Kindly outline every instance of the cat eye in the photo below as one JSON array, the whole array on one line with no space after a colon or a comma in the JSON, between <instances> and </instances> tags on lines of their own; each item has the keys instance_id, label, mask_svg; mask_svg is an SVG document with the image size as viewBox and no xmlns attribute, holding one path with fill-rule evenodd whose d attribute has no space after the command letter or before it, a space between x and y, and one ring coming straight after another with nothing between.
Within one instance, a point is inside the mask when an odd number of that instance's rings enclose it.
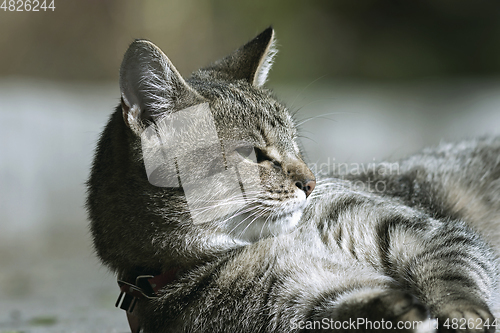
<instances>
[{"instance_id":1,"label":"cat eye","mask_svg":"<svg viewBox=\"0 0 500 333\"><path fill-rule=\"evenodd\" d=\"M261 149L257 148L255 148L255 151L257 163L260 163L266 161L272 161L272 159L265 154Z\"/></svg>"}]
</instances>

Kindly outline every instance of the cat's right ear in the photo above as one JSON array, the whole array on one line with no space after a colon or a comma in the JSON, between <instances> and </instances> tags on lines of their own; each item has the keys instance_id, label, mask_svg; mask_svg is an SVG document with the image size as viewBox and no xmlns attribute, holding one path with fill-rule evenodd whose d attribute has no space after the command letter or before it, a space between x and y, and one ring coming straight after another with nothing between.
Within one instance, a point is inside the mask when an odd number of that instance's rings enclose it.
<instances>
[{"instance_id":1,"label":"cat's right ear","mask_svg":"<svg viewBox=\"0 0 500 333\"><path fill-rule=\"evenodd\" d=\"M121 104L125 123L137 134L141 134L147 123L164 114L200 103L205 100L188 85L172 64L165 54L154 44L146 40L136 40L129 47L124 56L120 70Z\"/></svg>"}]
</instances>

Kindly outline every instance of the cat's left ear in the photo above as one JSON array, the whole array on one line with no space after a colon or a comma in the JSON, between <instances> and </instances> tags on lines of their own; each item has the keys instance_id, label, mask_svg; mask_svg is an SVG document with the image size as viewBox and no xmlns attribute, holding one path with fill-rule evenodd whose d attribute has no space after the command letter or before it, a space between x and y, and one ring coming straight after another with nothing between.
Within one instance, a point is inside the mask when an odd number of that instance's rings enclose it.
<instances>
[{"instance_id":1,"label":"cat's left ear","mask_svg":"<svg viewBox=\"0 0 500 333\"><path fill-rule=\"evenodd\" d=\"M277 51L275 47L275 36L273 28L269 27L253 39L229 55L216 62L211 66L205 69L210 70L225 79L234 80L244 80L255 86L261 87L266 81Z\"/></svg>"}]
</instances>

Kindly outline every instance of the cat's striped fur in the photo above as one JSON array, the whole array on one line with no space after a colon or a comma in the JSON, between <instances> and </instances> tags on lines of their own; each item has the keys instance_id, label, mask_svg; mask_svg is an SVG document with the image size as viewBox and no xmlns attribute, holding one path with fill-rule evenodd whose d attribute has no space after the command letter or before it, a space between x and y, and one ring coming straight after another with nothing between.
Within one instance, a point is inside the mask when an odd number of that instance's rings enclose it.
<instances>
[{"instance_id":1,"label":"cat's striped fur","mask_svg":"<svg viewBox=\"0 0 500 333\"><path fill-rule=\"evenodd\" d=\"M174 267L182 269L179 278L162 289L158 298L140 300L135 311L145 332L304 332L309 330L346 332L379 331L366 325L346 325L342 323L364 320L391 323L392 331L434 332L432 317L439 319L439 331L448 331L443 325L447 319L468 320L464 332L491 332L495 329L482 326L485 321L494 322L493 311L498 309L498 298L500 198L500 138L486 138L454 144L445 144L400 161L398 174L379 172L384 165L361 175L335 175L318 181L313 193L314 178L303 162L295 140L294 124L285 107L263 88L272 55L273 31L268 29L255 39L225 58L183 80L165 56L151 42L135 41L127 52L121 71L122 103L111 118L99 142L89 183L88 207L95 247L102 260L121 277L131 279L140 274L156 274ZM224 161L233 161L242 170L253 165L258 168L258 182L262 187L249 202L236 196L223 186L214 189L232 200L208 207L204 214L212 214L210 223L193 225L183 189L152 186L145 172L140 136L147 124L198 103L209 103L225 152ZM230 142L252 143L257 157L253 162L241 157L241 147ZM356 184L383 181L383 191L361 189ZM425 321L426 325L396 329L400 322ZM201 161L195 158L190 167L194 170ZM180 147L190 154L189 143Z\"/></svg>"}]
</instances>

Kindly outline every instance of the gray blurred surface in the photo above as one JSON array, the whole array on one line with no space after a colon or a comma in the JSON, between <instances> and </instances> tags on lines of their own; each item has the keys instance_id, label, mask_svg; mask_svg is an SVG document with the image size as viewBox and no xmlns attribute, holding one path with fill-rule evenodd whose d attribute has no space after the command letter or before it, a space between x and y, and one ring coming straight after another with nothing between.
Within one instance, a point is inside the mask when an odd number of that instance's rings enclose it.
<instances>
[{"instance_id":1,"label":"gray blurred surface","mask_svg":"<svg viewBox=\"0 0 500 333\"><path fill-rule=\"evenodd\" d=\"M366 163L388 159L395 160L416 152L424 147L435 145L442 141L454 141L479 136L500 134L500 80L449 79L406 82L382 83L361 81L313 82L307 85L291 87L279 87L275 89L280 97L289 105L291 112L295 112L298 122L303 144L310 163Z\"/></svg>"},{"instance_id":2,"label":"gray blurred surface","mask_svg":"<svg viewBox=\"0 0 500 333\"><path fill-rule=\"evenodd\" d=\"M0 238L0 332L126 332L128 328L124 312L113 307L118 291L115 278L94 258L84 210L85 184L96 140L109 115L118 103L118 84L70 84L11 78L5 78L0 81L0 204L1 229ZM500 134L500 80L474 80L422 81L415 83L388 83L345 81L340 82L319 81L275 87L278 97L287 103L299 122L306 121L299 127L310 163L367 163L388 158L398 158L439 142L487 134Z\"/></svg>"},{"instance_id":3,"label":"gray blurred surface","mask_svg":"<svg viewBox=\"0 0 500 333\"><path fill-rule=\"evenodd\" d=\"M91 245L84 208L84 183L87 177L95 141L107 118L117 101L118 92L115 86L96 84L68 84L10 78L0 81L0 142L0 218L2 229L0 238L0 332L126 332L128 328L124 312L113 308L118 292L115 279L95 258Z\"/></svg>"}]
</instances>

